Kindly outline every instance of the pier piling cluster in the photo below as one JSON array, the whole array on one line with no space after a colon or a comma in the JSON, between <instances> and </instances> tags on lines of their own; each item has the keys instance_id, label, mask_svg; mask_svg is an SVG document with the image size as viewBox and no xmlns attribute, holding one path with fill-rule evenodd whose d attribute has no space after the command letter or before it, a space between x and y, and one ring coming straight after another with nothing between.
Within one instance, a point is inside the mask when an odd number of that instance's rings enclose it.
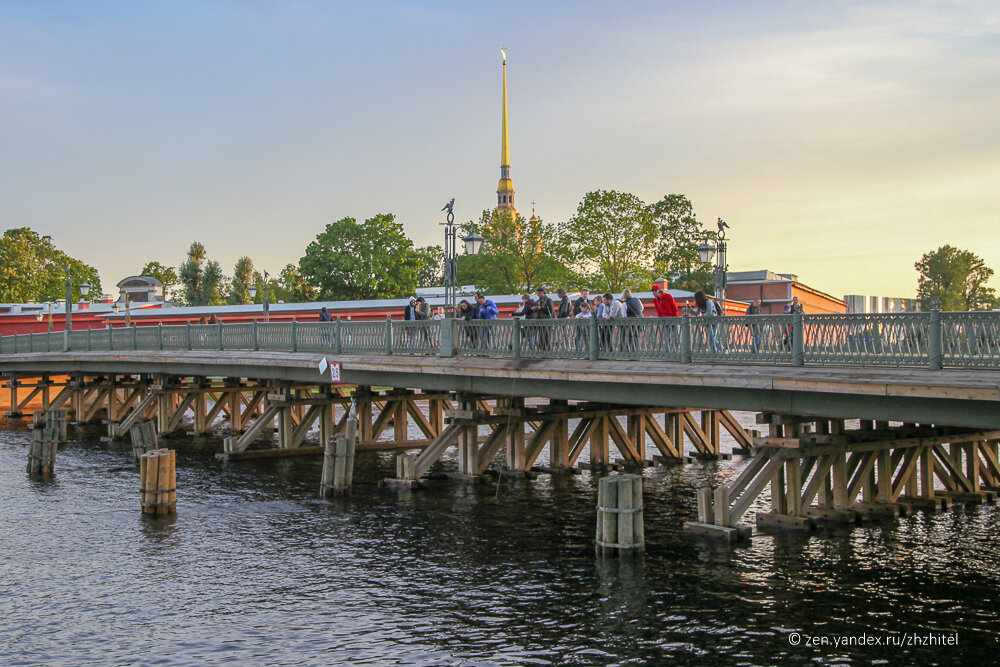
<instances>
[{"instance_id":1,"label":"pier piling cluster","mask_svg":"<svg viewBox=\"0 0 1000 667\"><path fill-rule=\"evenodd\" d=\"M140 491L141 505L143 513L149 515L161 516L176 513L176 470L175 451L167 449L157 449L145 453L140 456Z\"/></svg>"},{"instance_id":2,"label":"pier piling cluster","mask_svg":"<svg viewBox=\"0 0 1000 667\"><path fill-rule=\"evenodd\" d=\"M596 548L598 553L604 555L629 555L644 551L644 531L641 475L627 474L604 476L599 481L596 528Z\"/></svg>"}]
</instances>

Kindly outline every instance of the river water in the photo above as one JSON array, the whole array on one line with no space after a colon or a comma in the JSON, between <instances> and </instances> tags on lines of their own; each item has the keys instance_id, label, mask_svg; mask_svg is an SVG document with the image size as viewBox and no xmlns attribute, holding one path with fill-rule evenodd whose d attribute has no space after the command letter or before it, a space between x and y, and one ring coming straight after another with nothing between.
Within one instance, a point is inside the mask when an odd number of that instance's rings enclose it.
<instances>
[{"instance_id":1,"label":"river water","mask_svg":"<svg viewBox=\"0 0 1000 667\"><path fill-rule=\"evenodd\" d=\"M809 534L757 534L749 546L731 547L693 539L682 531L683 521L694 518L696 488L729 480L749 459L691 464L644 472L646 553L635 559L597 558L593 546L597 479L589 473L470 485L444 480L412 493L381 490L376 482L395 473L390 455L359 455L352 497L329 502L317 499L320 461L297 459L219 465L212 457L222 445L214 438L170 440L178 452L178 515L162 520L142 516L138 506L138 477L128 444L101 444L99 428L71 430L50 481L31 479L24 470L30 433L14 423L0 429L0 665L206 664L275 665L392 664L775 664L780 663L997 664L1000 579L997 505L985 505Z\"/></svg>"}]
</instances>

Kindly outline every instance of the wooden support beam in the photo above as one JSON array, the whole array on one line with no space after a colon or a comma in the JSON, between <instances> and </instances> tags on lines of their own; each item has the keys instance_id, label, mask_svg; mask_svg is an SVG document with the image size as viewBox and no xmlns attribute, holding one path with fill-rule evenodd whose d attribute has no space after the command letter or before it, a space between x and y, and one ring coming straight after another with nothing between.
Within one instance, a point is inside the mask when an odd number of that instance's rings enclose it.
<instances>
[{"instance_id":1,"label":"wooden support beam","mask_svg":"<svg viewBox=\"0 0 1000 667\"><path fill-rule=\"evenodd\" d=\"M707 454L716 454L719 452L714 449L710 439L697 423L690 412L684 412L681 416L684 434L688 436L698 453Z\"/></svg>"},{"instance_id":2,"label":"wooden support beam","mask_svg":"<svg viewBox=\"0 0 1000 667\"><path fill-rule=\"evenodd\" d=\"M716 410L720 424L732 436L738 448L748 449L753 446L753 440L751 436L733 416L728 410Z\"/></svg>"},{"instance_id":3,"label":"wooden support beam","mask_svg":"<svg viewBox=\"0 0 1000 667\"><path fill-rule=\"evenodd\" d=\"M683 456L683 452L680 449L671 439L655 419L650 416L644 420L646 432L661 455L672 458L679 458Z\"/></svg>"},{"instance_id":4,"label":"wooden support beam","mask_svg":"<svg viewBox=\"0 0 1000 667\"><path fill-rule=\"evenodd\" d=\"M618 420L613 414L607 417L610 428L609 432L613 441L620 452L626 460L637 462L644 461L644 456L640 456L635 444L630 439Z\"/></svg>"},{"instance_id":5,"label":"wooden support beam","mask_svg":"<svg viewBox=\"0 0 1000 667\"><path fill-rule=\"evenodd\" d=\"M849 484L847 494L847 504L853 503L865 484L870 480L870 475L876 463L878 452L872 451L859 454L860 458ZM869 497L865 500L871 500Z\"/></svg>"},{"instance_id":6,"label":"wooden support beam","mask_svg":"<svg viewBox=\"0 0 1000 667\"><path fill-rule=\"evenodd\" d=\"M458 437L465 426L458 424L451 424L444 429L440 435L417 456L414 462L414 475L417 480L423 476L433 463L440 459L441 456L447 448L457 443Z\"/></svg>"},{"instance_id":7,"label":"wooden support beam","mask_svg":"<svg viewBox=\"0 0 1000 667\"><path fill-rule=\"evenodd\" d=\"M528 470L534 464L545 445L549 440L555 427L555 422L550 420L541 423L540 427L535 430L530 439L526 447L526 463Z\"/></svg>"},{"instance_id":8,"label":"wooden support beam","mask_svg":"<svg viewBox=\"0 0 1000 667\"><path fill-rule=\"evenodd\" d=\"M904 487L909 486L916 471L920 450L917 448L910 448L902 452L902 465L899 469L893 482L890 502L895 503L904 490ZM910 495L915 496L915 488Z\"/></svg>"},{"instance_id":9,"label":"wooden support beam","mask_svg":"<svg viewBox=\"0 0 1000 667\"><path fill-rule=\"evenodd\" d=\"M781 470L783 466L783 456L777 452L762 452L767 458L767 462L746 486L744 490L732 503L729 520L731 525L735 525L759 495L765 486L772 482L776 471ZM733 498L736 494L731 493L729 497Z\"/></svg>"},{"instance_id":10,"label":"wooden support beam","mask_svg":"<svg viewBox=\"0 0 1000 667\"><path fill-rule=\"evenodd\" d=\"M592 465L606 466L610 464L610 456L609 445L610 433L609 419L606 414L594 417L594 425L591 430L590 443L590 461Z\"/></svg>"},{"instance_id":11,"label":"wooden support beam","mask_svg":"<svg viewBox=\"0 0 1000 667\"><path fill-rule=\"evenodd\" d=\"M569 438L569 445L570 451L567 460L567 465L571 466L575 465L585 446L590 440L596 421L594 417L586 417L580 419L572 434Z\"/></svg>"},{"instance_id":12,"label":"wooden support beam","mask_svg":"<svg viewBox=\"0 0 1000 667\"><path fill-rule=\"evenodd\" d=\"M280 405L271 405L254 422L239 438L227 437L224 442L224 448L226 452L244 452L251 442L256 439L265 426L273 423L274 419L281 407Z\"/></svg>"}]
</instances>

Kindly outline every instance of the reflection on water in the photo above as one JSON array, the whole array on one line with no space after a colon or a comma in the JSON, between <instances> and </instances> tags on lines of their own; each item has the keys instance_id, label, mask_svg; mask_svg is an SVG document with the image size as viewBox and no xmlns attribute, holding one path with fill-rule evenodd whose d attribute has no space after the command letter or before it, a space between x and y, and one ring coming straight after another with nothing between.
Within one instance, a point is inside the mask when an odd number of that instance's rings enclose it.
<instances>
[{"instance_id":1,"label":"reflection on water","mask_svg":"<svg viewBox=\"0 0 1000 667\"><path fill-rule=\"evenodd\" d=\"M219 466L211 458L221 445L212 438L170 441L178 450L178 515L152 519L138 511L138 476L127 445L101 445L99 429L71 432L49 481L28 478L24 471L28 432L8 429L0 432L0 616L0 661L4 664L212 663L267 664L469 664L748 663L859 661L973 663L994 659L998 636L997 507L990 505L812 534L757 535L750 546L737 548L693 540L680 529L694 515L696 488L733 477L747 459L693 464L645 472L646 554L638 559L597 558L593 546L596 479L589 474L516 479L473 485L442 481L412 493L383 492L376 481L395 472L389 455L360 454L353 496L328 502L317 499L320 461L297 459ZM792 646L791 632L828 637L905 631L958 632L960 647L848 648Z\"/></svg>"}]
</instances>

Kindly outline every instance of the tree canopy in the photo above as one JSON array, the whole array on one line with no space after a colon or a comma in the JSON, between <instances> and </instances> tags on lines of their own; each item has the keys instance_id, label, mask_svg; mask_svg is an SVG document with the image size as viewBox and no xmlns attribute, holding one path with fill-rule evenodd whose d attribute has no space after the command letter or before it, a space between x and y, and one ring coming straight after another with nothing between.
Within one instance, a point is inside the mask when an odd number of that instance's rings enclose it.
<instances>
[{"instance_id":1,"label":"tree canopy","mask_svg":"<svg viewBox=\"0 0 1000 667\"><path fill-rule=\"evenodd\" d=\"M586 277L592 289L618 291L625 288L637 289L650 282L654 274L655 244L659 230L650 208L635 195L613 191L598 190L586 194L578 207L577 212L564 226L567 241L573 260L572 268L580 275Z\"/></svg>"},{"instance_id":2,"label":"tree canopy","mask_svg":"<svg viewBox=\"0 0 1000 667\"><path fill-rule=\"evenodd\" d=\"M315 289L304 279L296 265L289 263L281 270L278 279L272 283L273 301L298 302L315 301L316 295ZM261 295L258 294L258 301Z\"/></svg>"},{"instance_id":3,"label":"tree canopy","mask_svg":"<svg viewBox=\"0 0 1000 667\"><path fill-rule=\"evenodd\" d=\"M308 283L317 287L320 300L389 298L400 297L412 293L416 286L421 261L410 240L392 214L379 214L360 223L353 218L347 217L329 224L309 245L299 263L300 272Z\"/></svg>"},{"instance_id":4,"label":"tree canopy","mask_svg":"<svg viewBox=\"0 0 1000 667\"><path fill-rule=\"evenodd\" d=\"M442 246L436 245L416 248L420 263L417 276L417 287L434 287L442 285L443 279L443 269L444 255Z\"/></svg>"},{"instance_id":5,"label":"tree canopy","mask_svg":"<svg viewBox=\"0 0 1000 667\"><path fill-rule=\"evenodd\" d=\"M223 305L226 301L223 295L226 288L226 279L220 264L214 260L206 261L206 252L204 246L198 242L193 242L190 247L185 261L181 267L179 278L182 285L185 304L189 306Z\"/></svg>"},{"instance_id":6,"label":"tree canopy","mask_svg":"<svg viewBox=\"0 0 1000 667\"><path fill-rule=\"evenodd\" d=\"M84 282L90 285L93 294L100 295L102 291L99 275L96 269L56 248L50 236L40 236L28 227L7 229L0 239L0 302L54 301L65 297L66 271L68 267L72 288L73 302L78 301L82 297L78 286Z\"/></svg>"},{"instance_id":7,"label":"tree canopy","mask_svg":"<svg viewBox=\"0 0 1000 667\"><path fill-rule=\"evenodd\" d=\"M979 310L993 308L997 302L996 291L986 284L995 272L986 266L983 260L972 252L945 245L922 256L921 260L915 263L915 267L918 272L918 285L917 296L923 309L939 308L946 311Z\"/></svg>"},{"instance_id":8,"label":"tree canopy","mask_svg":"<svg viewBox=\"0 0 1000 667\"><path fill-rule=\"evenodd\" d=\"M458 281L494 293L516 293L530 291L541 284L551 287L568 283L571 279L566 260L566 249L557 227L539 220L527 221L519 214L515 217L509 210L484 210L478 224L468 223L462 226L458 236L464 236L474 229L486 239L478 255L471 256L458 253Z\"/></svg>"},{"instance_id":9,"label":"tree canopy","mask_svg":"<svg viewBox=\"0 0 1000 667\"><path fill-rule=\"evenodd\" d=\"M243 256L237 260L234 269L232 280L229 281L228 303L237 305L253 303L248 290L255 284L255 273L253 262L249 256Z\"/></svg>"},{"instance_id":10,"label":"tree canopy","mask_svg":"<svg viewBox=\"0 0 1000 667\"><path fill-rule=\"evenodd\" d=\"M654 259L655 269L669 279L672 287L691 291L704 290L710 293L714 291L714 271L711 263L703 263L698 254L697 248L714 237L695 217L692 204L685 195L671 194L648 206L651 216L658 229Z\"/></svg>"},{"instance_id":11,"label":"tree canopy","mask_svg":"<svg viewBox=\"0 0 1000 667\"><path fill-rule=\"evenodd\" d=\"M156 261L150 261L140 270L139 275L157 278L163 285L164 300L168 301L174 297L173 290L177 285L179 281L176 271L173 267L166 266Z\"/></svg>"}]
</instances>

